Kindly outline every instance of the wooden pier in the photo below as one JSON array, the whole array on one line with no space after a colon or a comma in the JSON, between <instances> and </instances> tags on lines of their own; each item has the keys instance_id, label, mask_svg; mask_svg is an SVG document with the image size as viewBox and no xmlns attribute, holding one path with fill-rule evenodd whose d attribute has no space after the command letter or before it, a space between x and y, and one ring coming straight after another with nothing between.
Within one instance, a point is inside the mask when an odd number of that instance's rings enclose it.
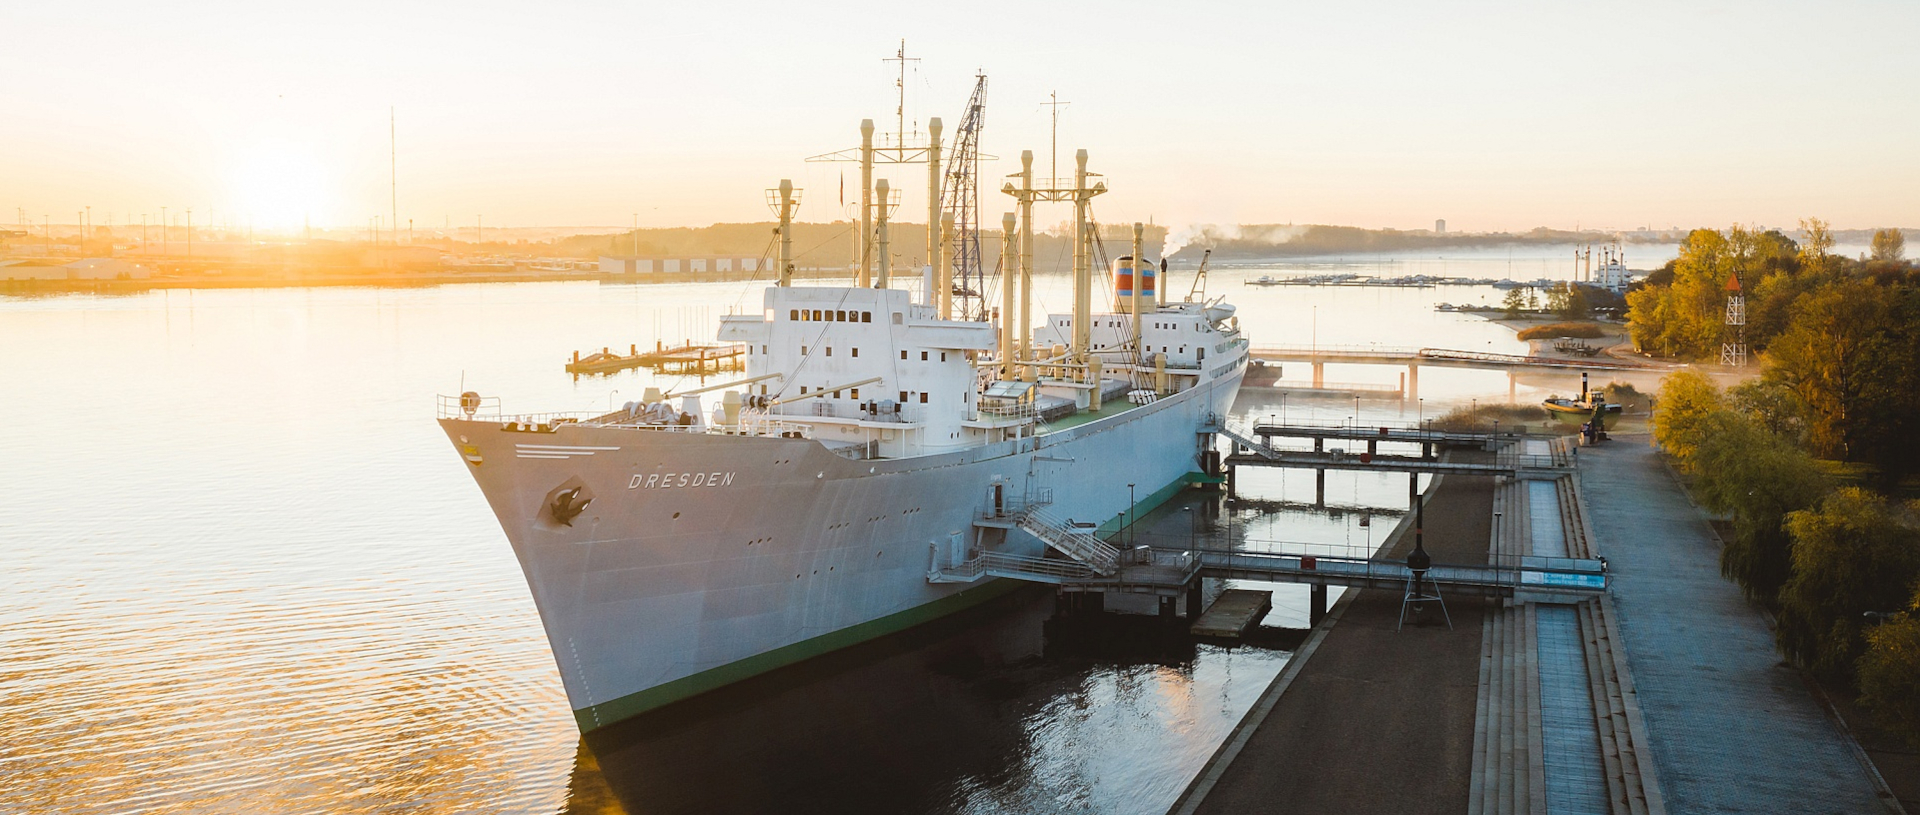
<instances>
[{"instance_id":1,"label":"wooden pier","mask_svg":"<svg viewBox=\"0 0 1920 815\"><path fill-rule=\"evenodd\" d=\"M669 349L662 343L656 343L656 350L649 352L639 352L636 345L631 345L628 355L617 354L604 347L601 351L584 355L576 351L565 367L570 374L609 374L633 368L648 367L670 374L704 376L739 367L746 346L738 344L706 345L689 342Z\"/></svg>"},{"instance_id":2,"label":"wooden pier","mask_svg":"<svg viewBox=\"0 0 1920 815\"><path fill-rule=\"evenodd\" d=\"M1191 625L1189 630L1194 636L1224 639L1238 639L1265 617L1272 608L1271 592L1246 589L1226 589Z\"/></svg>"}]
</instances>

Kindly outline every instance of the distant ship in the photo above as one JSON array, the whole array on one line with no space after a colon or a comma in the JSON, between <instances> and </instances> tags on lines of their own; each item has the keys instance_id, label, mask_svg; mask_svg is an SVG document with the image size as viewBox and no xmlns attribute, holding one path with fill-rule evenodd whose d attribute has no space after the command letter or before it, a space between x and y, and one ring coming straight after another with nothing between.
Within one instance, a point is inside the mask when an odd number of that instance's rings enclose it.
<instances>
[{"instance_id":1,"label":"distant ship","mask_svg":"<svg viewBox=\"0 0 1920 815\"><path fill-rule=\"evenodd\" d=\"M1249 351L1231 304L1158 300L1153 264L1133 262L1138 250L1111 263L1118 310L1093 313L1097 240L1084 203L1106 188L1089 182L1083 150L1071 188L1035 189L1029 152L1015 192L1031 228L1031 201L1076 201L1073 312L1047 315L1029 334L1030 260L1003 257L1002 321L955 317L952 284L926 267L920 298L892 285L884 222L864 237L855 286L791 286L793 189L784 181L775 195L781 220L776 283L765 289L760 310L722 318L718 340L746 344L745 375L734 382L647 397L605 414L510 414L476 391L442 399L440 423L494 511L523 567L580 729L589 731L809 657L906 628L1008 593L1025 577L1116 573L1123 554L1096 536L1128 511L1150 509L1203 476L1213 438L1243 379Z\"/></svg>"}]
</instances>

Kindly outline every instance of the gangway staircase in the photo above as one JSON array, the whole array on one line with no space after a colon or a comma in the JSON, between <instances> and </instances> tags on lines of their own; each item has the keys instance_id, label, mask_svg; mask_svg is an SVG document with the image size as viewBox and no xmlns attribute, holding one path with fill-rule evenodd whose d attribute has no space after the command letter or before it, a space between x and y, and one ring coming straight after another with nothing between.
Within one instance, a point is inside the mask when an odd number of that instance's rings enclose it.
<instances>
[{"instance_id":1,"label":"gangway staircase","mask_svg":"<svg viewBox=\"0 0 1920 815\"><path fill-rule=\"evenodd\" d=\"M1120 554L1117 549L1094 536L1058 519L1038 506L1030 504L1024 511L1017 514L1013 519L1017 527L1039 539L1054 549L1103 576L1116 574L1120 565Z\"/></svg>"},{"instance_id":2,"label":"gangway staircase","mask_svg":"<svg viewBox=\"0 0 1920 815\"><path fill-rule=\"evenodd\" d=\"M977 527L1022 530L1068 559L1039 557L979 549L971 550L964 561L944 566L936 565L929 571L929 581L937 583L972 582L988 577L1008 577L1038 582L1059 584L1111 577L1121 570L1122 556L1118 549L1068 521L1063 521L1044 508L1050 504L1050 491L1041 490L1025 499L1004 501L984 508L973 524Z\"/></svg>"},{"instance_id":3,"label":"gangway staircase","mask_svg":"<svg viewBox=\"0 0 1920 815\"><path fill-rule=\"evenodd\" d=\"M1224 423L1217 428L1217 432L1225 436L1237 445L1243 447L1265 459L1272 461L1279 461L1282 457L1280 453L1272 448L1269 440L1265 438L1257 440L1242 433L1227 427Z\"/></svg>"}]
</instances>

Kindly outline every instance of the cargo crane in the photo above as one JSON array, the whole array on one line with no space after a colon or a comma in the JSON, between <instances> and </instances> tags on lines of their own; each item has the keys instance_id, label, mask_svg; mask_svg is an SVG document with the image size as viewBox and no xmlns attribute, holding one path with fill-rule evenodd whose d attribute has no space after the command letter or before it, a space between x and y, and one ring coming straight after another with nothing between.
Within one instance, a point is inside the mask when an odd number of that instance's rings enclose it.
<instances>
[{"instance_id":1,"label":"cargo crane","mask_svg":"<svg viewBox=\"0 0 1920 815\"><path fill-rule=\"evenodd\" d=\"M944 191L943 211L952 218L954 226L951 273L953 292L960 304L959 315L961 319L984 320L988 318L986 300L982 295L986 285L981 253L979 229L981 225L977 182L979 161L978 142L984 123L984 104L987 88L987 76L982 73L977 75L977 81L953 141Z\"/></svg>"},{"instance_id":2,"label":"cargo crane","mask_svg":"<svg viewBox=\"0 0 1920 815\"><path fill-rule=\"evenodd\" d=\"M1203 253L1196 276L1186 298L1186 302L1206 302L1206 280L1212 248L1207 248ZM1162 279L1165 279L1164 259L1163 258Z\"/></svg>"}]
</instances>

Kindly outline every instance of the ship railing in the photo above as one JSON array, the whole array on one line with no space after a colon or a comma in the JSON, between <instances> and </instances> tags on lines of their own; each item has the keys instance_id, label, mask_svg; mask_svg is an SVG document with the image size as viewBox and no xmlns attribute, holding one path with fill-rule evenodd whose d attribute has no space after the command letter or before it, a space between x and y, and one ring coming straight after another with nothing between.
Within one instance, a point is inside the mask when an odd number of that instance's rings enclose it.
<instances>
[{"instance_id":1,"label":"ship railing","mask_svg":"<svg viewBox=\"0 0 1920 815\"><path fill-rule=\"evenodd\" d=\"M1009 577L1076 579L1087 579L1096 576L1095 572L1087 566L1076 561L994 552L984 552L975 560L984 572Z\"/></svg>"},{"instance_id":2,"label":"ship railing","mask_svg":"<svg viewBox=\"0 0 1920 815\"><path fill-rule=\"evenodd\" d=\"M770 436L789 438L812 438L812 428L809 424L785 421L765 414L743 414L736 432L743 435Z\"/></svg>"},{"instance_id":3,"label":"ship railing","mask_svg":"<svg viewBox=\"0 0 1920 815\"><path fill-rule=\"evenodd\" d=\"M933 582L972 582L986 576L1010 578L1057 584L1098 578L1099 574L1085 565L1069 560L986 551L976 551L962 563L935 569L929 576Z\"/></svg>"},{"instance_id":4,"label":"ship railing","mask_svg":"<svg viewBox=\"0 0 1920 815\"><path fill-rule=\"evenodd\" d=\"M1000 417L1020 419L1032 419L1038 416L1038 409L1030 402L1011 403L1001 400L989 400L983 399L978 406L979 413Z\"/></svg>"},{"instance_id":5,"label":"ship railing","mask_svg":"<svg viewBox=\"0 0 1920 815\"><path fill-rule=\"evenodd\" d=\"M997 505L991 500L982 508L980 517L985 520L1015 520L1041 507L1051 504L1053 500L1053 491L1049 488L1036 488L1027 495L1018 496L1006 495L1001 498Z\"/></svg>"}]
</instances>

